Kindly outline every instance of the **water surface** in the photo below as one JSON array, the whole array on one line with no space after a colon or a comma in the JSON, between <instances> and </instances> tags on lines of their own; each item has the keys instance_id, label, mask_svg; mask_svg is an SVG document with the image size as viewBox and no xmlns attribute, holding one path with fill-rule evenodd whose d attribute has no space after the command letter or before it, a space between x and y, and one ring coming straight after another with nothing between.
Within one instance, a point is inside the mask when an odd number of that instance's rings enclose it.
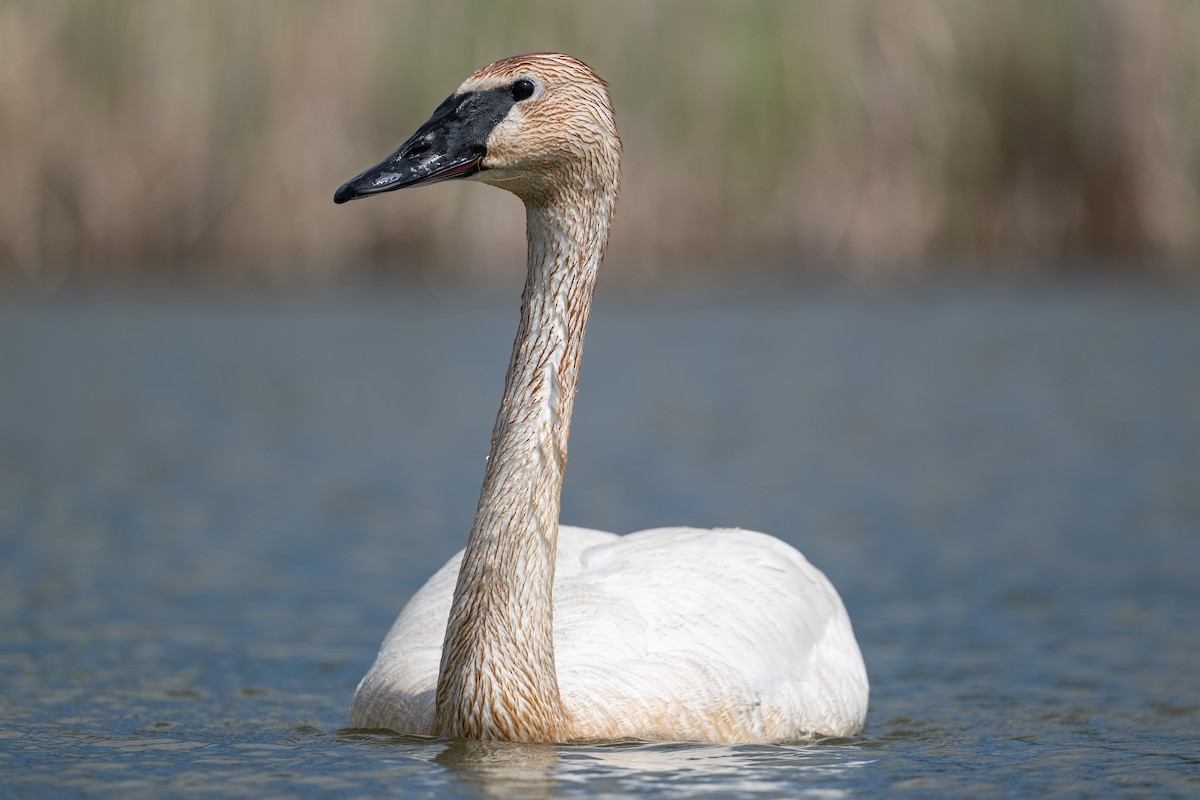
<instances>
[{"instance_id":1,"label":"water surface","mask_svg":"<svg viewBox=\"0 0 1200 800\"><path fill-rule=\"evenodd\" d=\"M634 743L588 747L490 745L343 731L351 693L404 600L466 539L515 322L515 303L420 295L259 302L148 297L66 302L0 312L0 796L251 796L559 797L1194 796L1200 792L1200 680L1200 298L1151 289L926 291L887 298L830 293L637 302L601 294L589 335L564 496L565 521L622 532L666 524L735 525L769 531L799 546L838 586L853 618L872 680L872 708L862 737L810 745L734 747Z\"/></svg>"}]
</instances>

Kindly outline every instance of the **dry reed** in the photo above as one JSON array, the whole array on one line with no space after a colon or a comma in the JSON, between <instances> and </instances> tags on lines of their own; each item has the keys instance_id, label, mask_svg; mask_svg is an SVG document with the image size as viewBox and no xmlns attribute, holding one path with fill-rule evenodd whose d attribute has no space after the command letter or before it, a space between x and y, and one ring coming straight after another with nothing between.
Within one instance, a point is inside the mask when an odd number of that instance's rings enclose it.
<instances>
[{"instance_id":1,"label":"dry reed","mask_svg":"<svg viewBox=\"0 0 1200 800\"><path fill-rule=\"evenodd\" d=\"M1200 5L1186 0L899 0L818 2L440 2L233 0L5 0L0 12L0 274L36 282L192 276L294 282L395 274L476 275L521 262L522 217L511 197L473 187L442 187L341 209L330 202L337 184L392 150L476 66L515 52L558 48L584 58L610 80L626 145L623 199L610 256L610 271L625 276L762 264L800 272L831 271L866 278L939 272L1113 266L1196 275L1200 252Z\"/></svg>"}]
</instances>

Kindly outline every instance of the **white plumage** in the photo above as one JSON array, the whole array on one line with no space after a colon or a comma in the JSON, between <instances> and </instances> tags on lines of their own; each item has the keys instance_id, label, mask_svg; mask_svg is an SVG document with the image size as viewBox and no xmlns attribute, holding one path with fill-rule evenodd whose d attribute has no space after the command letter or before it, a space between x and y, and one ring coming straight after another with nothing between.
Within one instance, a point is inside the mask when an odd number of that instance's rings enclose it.
<instances>
[{"instance_id":1,"label":"white plumage","mask_svg":"<svg viewBox=\"0 0 1200 800\"><path fill-rule=\"evenodd\" d=\"M580 722L578 739L635 739L728 742L775 742L821 735L849 735L861 729L866 713L868 689L866 672L844 606L830 582L795 549L772 536L744 530L656 529L621 535L561 525L554 588L554 642L559 686L568 715ZM357 691L353 724L424 734L435 733L434 701L443 637L462 554L460 550L409 601L386 638L377 659Z\"/></svg>"},{"instance_id":2,"label":"white plumage","mask_svg":"<svg viewBox=\"0 0 1200 800\"><path fill-rule=\"evenodd\" d=\"M868 679L844 606L828 580L792 547L772 537L747 531L664 528L624 536L559 525L560 495L584 333L618 192L621 146L606 85L583 63L561 54L537 54L498 61L470 77L395 154L338 189L335 201L452 178L470 178L502 187L522 197L527 211L528 269L518 330L474 523L466 547L433 576L403 610L354 698L350 724L412 733L519 741L571 741L623 739L764 742L856 733L865 721Z\"/></svg>"}]
</instances>

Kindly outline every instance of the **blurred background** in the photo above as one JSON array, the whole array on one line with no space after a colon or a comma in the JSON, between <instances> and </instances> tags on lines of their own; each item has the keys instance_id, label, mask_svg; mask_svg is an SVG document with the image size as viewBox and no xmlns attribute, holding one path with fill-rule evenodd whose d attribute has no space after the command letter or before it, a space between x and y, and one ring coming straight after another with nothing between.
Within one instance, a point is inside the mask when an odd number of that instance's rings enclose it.
<instances>
[{"instance_id":1,"label":"blurred background","mask_svg":"<svg viewBox=\"0 0 1200 800\"><path fill-rule=\"evenodd\" d=\"M555 48L582 57L610 82L626 147L622 197L605 282L651 282L750 270L770 275L841 277L863 282L936 276L1111 272L1197 278L1200 267L1200 4L1183 0L749 2L424 2L267 0L0 0L0 285L37 287L190 281L238 285L319 285L401 279L478 281L520 270L524 229L515 198L478 187L436 188L340 209L330 202L337 185L394 150L474 68L514 53Z\"/></svg>"}]
</instances>

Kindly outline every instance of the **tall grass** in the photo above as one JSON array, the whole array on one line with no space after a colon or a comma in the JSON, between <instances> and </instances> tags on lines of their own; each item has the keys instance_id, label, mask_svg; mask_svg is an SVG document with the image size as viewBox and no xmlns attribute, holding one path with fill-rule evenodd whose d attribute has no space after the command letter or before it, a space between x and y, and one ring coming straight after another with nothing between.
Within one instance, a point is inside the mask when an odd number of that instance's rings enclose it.
<instances>
[{"instance_id":1,"label":"tall grass","mask_svg":"<svg viewBox=\"0 0 1200 800\"><path fill-rule=\"evenodd\" d=\"M1115 268L1200 272L1200 4L1183 0L844 0L825 2L682 0L388 2L384 0L0 0L0 272L19 281L197 276L289 282L389 274L474 275L520 263L523 219L513 198L477 187L440 187L341 208L330 203L338 184L388 153L473 69L497 57L553 48L581 56L610 81L626 146L622 203L610 253L610 271L628 277L757 265L799 272L834 271L868 278L951 270Z\"/></svg>"}]
</instances>

